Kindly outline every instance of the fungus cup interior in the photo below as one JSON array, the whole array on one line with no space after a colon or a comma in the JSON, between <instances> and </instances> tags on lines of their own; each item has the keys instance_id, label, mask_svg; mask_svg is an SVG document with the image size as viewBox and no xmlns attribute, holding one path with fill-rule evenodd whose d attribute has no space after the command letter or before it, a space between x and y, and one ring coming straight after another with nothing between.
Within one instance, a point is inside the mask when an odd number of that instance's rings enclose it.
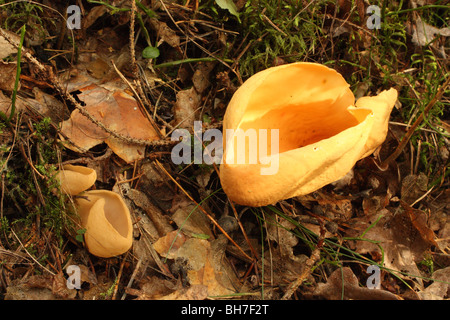
<instances>
[{"instance_id":1,"label":"fungus cup interior","mask_svg":"<svg viewBox=\"0 0 450 320\"><path fill-rule=\"evenodd\" d=\"M357 125L372 112L368 109L351 107L355 104L355 98L344 78L336 71L320 65L303 63L305 64L292 65L288 68L280 68L250 82L243 90L244 92L236 95L236 101L244 106L239 109L245 109L237 125L225 124L226 128L232 128L241 129L245 132L254 131L257 137L257 155L260 155L260 129L267 129L267 137L269 137L272 129L279 129L278 149L272 150L271 139L267 138L267 156L285 152L303 147L331 137L349 128ZM237 150L238 146L236 134L232 137L227 136L227 141L232 143L235 152L226 154L226 163L236 163ZM249 160L249 150L252 146L250 140L250 133L245 138L245 146L246 164ZM230 105L234 103L232 98ZM223 148L226 152L226 144Z\"/></svg>"}]
</instances>

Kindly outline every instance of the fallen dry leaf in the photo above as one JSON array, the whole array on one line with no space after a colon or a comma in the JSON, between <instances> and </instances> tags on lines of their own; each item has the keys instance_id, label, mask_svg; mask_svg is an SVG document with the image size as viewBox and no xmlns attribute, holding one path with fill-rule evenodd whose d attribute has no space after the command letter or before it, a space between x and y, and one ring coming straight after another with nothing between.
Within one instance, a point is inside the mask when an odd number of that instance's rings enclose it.
<instances>
[{"instance_id":1,"label":"fallen dry leaf","mask_svg":"<svg viewBox=\"0 0 450 320\"><path fill-rule=\"evenodd\" d=\"M177 193L176 190L166 183L167 175L153 162L143 162L140 166L139 171L141 175L139 182L140 190L146 194L161 210L169 210L172 208L173 204L179 201L174 201ZM169 166L164 165L165 170L166 170L170 173L172 172Z\"/></svg>"},{"instance_id":2,"label":"fallen dry leaf","mask_svg":"<svg viewBox=\"0 0 450 320\"><path fill-rule=\"evenodd\" d=\"M75 298L77 291L73 289L68 289L66 285L66 280L62 274L58 274L54 275L35 275L25 279L20 279L8 286L6 291L5 300L48 300L71 299Z\"/></svg>"},{"instance_id":3,"label":"fallen dry leaf","mask_svg":"<svg viewBox=\"0 0 450 320\"><path fill-rule=\"evenodd\" d=\"M51 112L47 105L39 103L36 99L28 98L24 98L17 96L15 107L15 113L24 112L28 111L30 108L34 112L39 114L44 117L49 117L53 120L57 114ZM12 103L11 98L5 95L0 90L0 111L4 113L8 116L10 115L11 107Z\"/></svg>"},{"instance_id":4,"label":"fallen dry leaf","mask_svg":"<svg viewBox=\"0 0 450 320\"><path fill-rule=\"evenodd\" d=\"M8 91L9 92L13 91L15 83L17 64L16 62L10 62L10 63L0 60L0 90ZM19 81L19 86L18 91L20 87L20 83Z\"/></svg>"},{"instance_id":5,"label":"fallen dry leaf","mask_svg":"<svg viewBox=\"0 0 450 320\"><path fill-rule=\"evenodd\" d=\"M140 220L142 226L147 232L150 237L158 239L158 238L167 234L174 229L168 220L168 218L161 210L158 206L154 205L147 195L143 192L135 189L129 189L126 193L125 197L133 203L129 205L141 210L134 210L138 213L143 213L140 214L141 222Z\"/></svg>"},{"instance_id":6,"label":"fallen dry leaf","mask_svg":"<svg viewBox=\"0 0 450 320\"><path fill-rule=\"evenodd\" d=\"M267 229L267 233L270 240L274 241L278 244L280 248L279 250L282 256L290 258L294 258L293 248L298 244L299 238L291 231L297 227L285 219L281 219L277 224L269 223ZM272 217L275 219L275 216Z\"/></svg>"},{"instance_id":7,"label":"fallen dry leaf","mask_svg":"<svg viewBox=\"0 0 450 320\"><path fill-rule=\"evenodd\" d=\"M132 295L137 296L136 300L148 300L165 299L170 300L171 295L179 294L179 292L185 290L183 287L182 289L180 281L163 279L156 276L152 276L143 280L140 284L140 289L135 289L127 288L127 293Z\"/></svg>"},{"instance_id":8,"label":"fallen dry leaf","mask_svg":"<svg viewBox=\"0 0 450 320\"><path fill-rule=\"evenodd\" d=\"M198 235L205 235L209 238L212 238L213 236L210 226L210 221L198 208L195 204L189 203L184 202L174 213L171 218L185 234L193 236Z\"/></svg>"},{"instance_id":9,"label":"fallen dry leaf","mask_svg":"<svg viewBox=\"0 0 450 320\"><path fill-rule=\"evenodd\" d=\"M423 285L423 280L420 278L421 274L416 264L423 259L426 252L431 246L429 241L423 239L420 233L413 224L409 215L405 210L398 210L394 215L388 209L382 209L376 214L369 217L357 218L352 219L351 223L353 231L348 230L348 235L359 236L365 231L364 238L371 241L360 240L354 242L354 250L360 254L370 254L375 258L381 258L384 253L384 267L398 272L397 275L407 279L413 279L420 289ZM378 245L372 242L377 241ZM380 245L383 250L381 252ZM353 230L360 230L356 232Z\"/></svg>"},{"instance_id":10,"label":"fallen dry leaf","mask_svg":"<svg viewBox=\"0 0 450 320\"><path fill-rule=\"evenodd\" d=\"M25 99L31 105L32 105L35 110L43 110L44 113L41 112L44 117L49 117L56 123L66 120L70 117L70 113L66 105L52 95L46 93L41 90L37 87L34 87L32 91L34 92L35 97L34 101L29 101L32 99ZM34 102L40 105L39 107L34 104Z\"/></svg>"},{"instance_id":11,"label":"fallen dry leaf","mask_svg":"<svg viewBox=\"0 0 450 320\"><path fill-rule=\"evenodd\" d=\"M333 300L399 300L401 298L387 291L379 289L370 289L366 287L360 287L357 278L349 267L343 267L345 268L335 270L328 279L327 283L319 283L314 293L315 296L326 299Z\"/></svg>"},{"instance_id":12,"label":"fallen dry leaf","mask_svg":"<svg viewBox=\"0 0 450 320\"><path fill-rule=\"evenodd\" d=\"M94 84L80 89L79 99L85 103L85 110L98 121L105 125L109 129L128 137L152 141L159 138L151 123L142 113L138 105L137 101L123 90L112 84L102 86ZM67 142L66 146L75 151L81 151L77 148L87 150L103 142L104 142L120 157L128 163L144 158L145 154L145 146L126 142L120 139L111 136L84 116L77 109L72 112L70 119L62 123L62 133L66 135L78 148L74 147Z\"/></svg>"},{"instance_id":13,"label":"fallen dry leaf","mask_svg":"<svg viewBox=\"0 0 450 320\"><path fill-rule=\"evenodd\" d=\"M421 292L417 294L424 300L441 300L450 298L450 267L445 267L447 268L437 270L433 273L432 278L434 282Z\"/></svg>"},{"instance_id":14,"label":"fallen dry leaf","mask_svg":"<svg viewBox=\"0 0 450 320\"><path fill-rule=\"evenodd\" d=\"M88 14L84 17L82 21L83 25L83 30L87 29L93 24L97 21L97 19L104 15L108 10L106 6L100 5L90 9Z\"/></svg>"},{"instance_id":15,"label":"fallen dry leaf","mask_svg":"<svg viewBox=\"0 0 450 320\"><path fill-rule=\"evenodd\" d=\"M202 93L210 86L210 82L209 80L210 74L214 67L216 63L214 62L208 62L204 63L199 63L196 67L196 69L192 77L192 80L194 87L198 93Z\"/></svg>"},{"instance_id":16,"label":"fallen dry leaf","mask_svg":"<svg viewBox=\"0 0 450 320\"><path fill-rule=\"evenodd\" d=\"M99 57L94 57L93 60L88 63L87 62L86 69L90 75L96 79L99 79L104 80L106 76L111 69L111 66L103 59Z\"/></svg>"},{"instance_id":17,"label":"fallen dry leaf","mask_svg":"<svg viewBox=\"0 0 450 320\"><path fill-rule=\"evenodd\" d=\"M427 192L428 178L424 173L421 173L417 175L412 174L407 176L402 180L401 193L401 199L408 204L411 204Z\"/></svg>"},{"instance_id":18,"label":"fallen dry leaf","mask_svg":"<svg viewBox=\"0 0 450 320\"><path fill-rule=\"evenodd\" d=\"M410 206L406 203L400 200L401 205L406 212L410 219L413 226L419 233L423 240L427 242L430 245L439 248L439 246L436 241L436 236L433 231L429 228L426 215L423 211L415 209Z\"/></svg>"},{"instance_id":19,"label":"fallen dry leaf","mask_svg":"<svg viewBox=\"0 0 450 320\"><path fill-rule=\"evenodd\" d=\"M176 101L173 109L174 115L174 119L172 122L173 126L177 126L179 128L192 128L195 120L198 120L199 110L201 103L201 97L199 93L198 93L193 86L192 88L179 91L176 96Z\"/></svg>"},{"instance_id":20,"label":"fallen dry leaf","mask_svg":"<svg viewBox=\"0 0 450 320\"><path fill-rule=\"evenodd\" d=\"M207 286L203 285L192 285L188 288L183 288L179 290L177 290L172 293L161 298L161 300L203 300L207 298L208 296L208 290Z\"/></svg>"},{"instance_id":21,"label":"fallen dry leaf","mask_svg":"<svg viewBox=\"0 0 450 320\"><path fill-rule=\"evenodd\" d=\"M161 21L157 19L150 19L150 23L152 27L157 33L159 38L171 46L175 48L179 47L180 43L180 38L176 33L176 32L169 27L166 23Z\"/></svg>"},{"instance_id":22,"label":"fallen dry leaf","mask_svg":"<svg viewBox=\"0 0 450 320\"><path fill-rule=\"evenodd\" d=\"M163 257L170 259L173 259L177 257L177 252L180 247L185 243L186 239L184 234L178 230L173 230L175 231L170 232L166 235L158 239L153 245L154 249Z\"/></svg>"},{"instance_id":23,"label":"fallen dry leaf","mask_svg":"<svg viewBox=\"0 0 450 320\"><path fill-rule=\"evenodd\" d=\"M223 258L225 245L221 246L221 240L218 239L211 242L206 240L191 238L186 241L179 249L177 253L177 258L186 261L187 278L191 286L200 285L207 286L207 296L221 296L235 293L232 279L235 279L230 269L226 264L226 260Z\"/></svg>"},{"instance_id":24,"label":"fallen dry leaf","mask_svg":"<svg viewBox=\"0 0 450 320\"><path fill-rule=\"evenodd\" d=\"M16 47L9 43L9 41L4 38L0 32L0 60L5 58L12 54L16 53L17 51ZM14 41L15 45L19 46L20 40L20 36L13 32L7 30L1 29L2 30L0 31L5 33Z\"/></svg>"},{"instance_id":25,"label":"fallen dry leaf","mask_svg":"<svg viewBox=\"0 0 450 320\"><path fill-rule=\"evenodd\" d=\"M437 35L448 37L450 36L450 28L446 27L440 29L427 24L418 16L417 17L416 22L416 26L413 33L412 38L412 42L418 46L424 46L431 42L435 37Z\"/></svg>"},{"instance_id":26,"label":"fallen dry leaf","mask_svg":"<svg viewBox=\"0 0 450 320\"><path fill-rule=\"evenodd\" d=\"M271 272L264 273L264 280L270 283L290 283L298 279L299 276L301 275L305 268L308 257L302 254L289 257L285 255L279 250L273 250L272 248L272 252L266 252L264 260L259 260L259 268L270 268Z\"/></svg>"}]
</instances>

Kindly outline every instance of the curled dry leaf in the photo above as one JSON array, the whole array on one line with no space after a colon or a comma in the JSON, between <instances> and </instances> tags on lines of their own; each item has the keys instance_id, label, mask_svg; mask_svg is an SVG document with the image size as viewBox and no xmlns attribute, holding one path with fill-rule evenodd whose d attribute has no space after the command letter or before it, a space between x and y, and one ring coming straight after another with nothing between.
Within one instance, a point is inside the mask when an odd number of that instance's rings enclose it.
<instances>
[{"instance_id":1,"label":"curled dry leaf","mask_svg":"<svg viewBox=\"0 0 450 320\"><path fill-rule=\"evenodd\" d=\"M127 293L136 296L136 300L149 300L166 299L172 295L184 290L184 288L180 288L182 283L178 282L175 282L165 279L160 278L156 276L149 276L142 280L140 284L140 289L126 288Z\"/></svg>"},{"instance_id":2,"label":"curled dry leaf","mask_svg":"<svg viewBox=\"0 0 450 320\"><path fill-rule=\"evenodd\" d=\"M144 192L135 189L131 189L127 191L125 196L132 202L134 207L141 210L134 210L141 218L140 222L142 226L151 238L158 238L165 235L173 230L173 226L169 223L168 218L164 214L160 208L154 204ZM140 214L141 211L144 214Z\"/></svg>"},{"instance_id":3,"label":"curled dry leaf","mask_svg":"<svg viewBox=\"0 0 450 320\"><path fill-rule=\"evenodd\" d=\"M226 245L226 241L223 242L218 239L211 242L203 239L192 238L186 240L182 246L177 250L174 259L186 262L185 269L187 274L187 278L191 287L198 286L207 288L207 293L202 288L200 297L209 296L216 296L232 294L235 290L233 285L236 280L232 272L223 256ZM170 297L176 299L186 297L187 293L180 296L176 294Z\"/></svg>"},{"instance_id":4,"label":"curled dry leaf","mask_svg":"<svg viewBox=\"0 0 450 320\"><path fill-rule=\"evenodd\" d=\"M11 111L10 112L11 106L11 98L7 97L9 96L4 95L2 91L0 91L0 111L9 116ZM16 102L16 112L24 110L26 110L26 107L22 100L18 99Z\"/></svg>"},{"instance_id":5,"label":"curled dry leaf","mask_svg":"<svg viewBox=\"0 0 450 320\"><path fill-rule=\"evenodd\" d=\"M425 217L425 213L418 210L413 212L409 209L397 211L394 215L388 209L383 209L375 214L361 218L354 218L350 222L355 231L348 231L347 235L359 237L365 231L364 238L370 241L362 240L354 241L354 250L360 254L371 254L375 260L381 259L383 254L384 260L384 267L401 272L398 276L415 280L420 289L423 285L420 272L416 264L424 259L424 255L435 242L434 237L431 236L432 231L426 226ZM377 241L376 245L373 241Z\"/></svg>"},{"instance_id":6,"label":"curled dry leaf","mask_svg":"<svg viewBox=\"0 0 450 320\"><path fill-rule=\"evenodd\" d=\"M7 40L1 35L1 33L6 33L9 38L13 40L16 46L17 45L18 46L20 42L20 36L13 32L6 30L0 28L1 30L0 37L0 60L5 58L12 54L16 53L17 51L16 47L14 46Z\"/></svg>"},{"instance_id":7,"label":"curled dry leaf","mask_svg":"<svg viewBox=\"0 0 450 320\"><path fill-rule=\"evenodd\" d=\"M176 33L176 32L169 27L165 22L160 21L157 19L151 19L150 21L152 28L156 31L158 35L161 39L172 47L177 48L175 47L179 47L180 43L180 38Z\"/></svg>"},{"instance_id":8,"label":"curled dry leaf","mask_svg":"<svg viewBox=\"0 0 450 320\"><path fill-rule=\"evenodd\" d=\"M93 24L97 21L97 19L104 15L108 10L108 8L107 7L103 5L99 5L89 10L89 12L86 17L84 17L82 21L83 27L82 29L85 30L87 29Z\"/></svg>"},{"instance_id":9,"label":"curled dry leaf","mask_svg":"<svg viewBox=\"0 0 450 320\"><path fill-rule=\"evenodd\" d=\"M9 92L13 91L15 83L17 64L16 62L12 62L10 63L0 60L0 90L8 91ZM19 84L20 86L20 81Z\"/></svg>"},{"instance_id":10,"label":"curled dry leaf","mask_svg":"<svg viewBox=\"0 0 450 320\"><path fill-rule=\"evenodd\" d=\"M427 192L428 178L424 173L421 173L417 175L412 174L405 177L402 182L401 191L401 198L405 203L411 204Z\"/></svg>"},{"instance_id":11,"label":"curled dry leaf","mask_svg":"<svg viewBox=\"0 0 450 320\"><path fill-rule=\"evenodd\" d=\"M324 299L335 300L342 300L340 299L351 300L399 300L399 297L387 291L379 289L370 289L366 287L360 287L357 278L349 267L343 267L345 268L335 270L328 279L327 284L320 283L316 289L314 295Z\"/></svg>"},{"instance_id":12,"label":"curled dry leaf","mask_svg":"<svg viewBox=\"0 0 450 320\"><path fill-rule=\"evenodd\" d=\"M208 290L207 286L203 285L192 285L188 287L190 288L183 288L179 290L177 290L172 293L168 295L163 297L161 300L205 300L208 296Z\"/></svg>"},{"instance_id":13,"label":"curled dry leaf","mask_svg":"<svg viewBox=\"0 0 450 320\"><path fill-rule=\"evenodd\" d=\"M436 241L436 236L433 231L429 228L428 223L427 215L422 211L413 208L406 203L400 200L401 205L410 219L410 221L415 230L419 233L420 237L431 246L439 247L438 243Z\"/></svg>"},{"instance_id":14,"label":"curled dry leaf","mask_svg":"<svg viewBox=\"0 0 450 320\"><path fill-rule=\"evenodd\" d=\"M62 274L59 273L54 275L34 275L25 279L19 279L10 284L6 289L5 300L58 300L62 299L66 300L75 298L77 291L73 289L68 289L66 285L66 280Z\"/></svg>"},{"instance_id":15,"label":"curled dry leaf","mask_svg":"<svg viewBox=\"0 0 450 320\"><path fill-rule=\"evenodd\" d=\"M62 103L52 96L44 93L42 97L36 98L26 98L19 96L17 96L15 107L16 114L20 112L25 112L30 111L38 114L43 117L49 117L52 121L56 122L60 122L65 117L66 113L65 107ZM11 105L11 98L4 94L0 90L0 111L4 113L8 116L10 115ZM38 91L40 89L34 88ZM56 104L51 103L54 101Z\"/></svg>"},{"instance_id":16,"label":"curled dry leaf","mask_svg":"<svg viewBox=\"0 0 450 320\"><path fill-rule=\"evenodd\" d=\"M272 252L266 252L264 256L264 260L258 260L260 271L262 267L263 268L268 268L269 265L271 270L273 270L273 272L264 273L264 277L265 281L269 282L278 283L290 283L298 279L298 278L302 273L305 269L306 263L308 261L308 257L302 254L298 255L293 255L293 254L289 257L284 254L281 250L273 250L272 248Z\"/></svg>"},{"instance_id":17,"label":"curled dry leaf","mask_svg":"<svg viewBox=\"0 0 450 320\"><path fill-rule=\"evenodd\" d=\"M139 182L140 186L140 190L146 194L148 198L153 200L156 205L163 210L169 210L172 208L173 204L179 202L174 199L176 195L176 190L166 183L165 184L167 177L164 173L154 162L143 162L140 167L139 171L141 175ZM163 166L170 174L171 170L168 166Z\"/></svg>"},{"instance_id":18,"label":"curled dry leaf","mask_svg":"<svg viewBox=\"0 0 450 320\"><path fill-rule=\"evenodd\" d=\"M429 43L433 41L437 34L438 35L446 37L450 37L450 28L446 27L440 29L432 26L426 23L418 16L417 17L415 27L412 37L412 41L415 45L420 46L425 46Z\"/></svg>"},{"instance_id":19,"label":"curled dry leaf","mask_svg":"<svg viewBox=\"0 0 450 320\"><path fill-rule=\"evenodd\" d=\"M297 245L299 238L290 231L296 228L289 220L283 219L277 224L272 223L268 225L267 231L269 239L277 242L280 247L279 250L282 256L293 258L294 256L293 248Z\"/></svg>"},{"instance_id":20,"label":"curled dry leaf","mask_svg":"<svg viewBox=\"0 0 450 320\"><path fill-rule=\"evenodd\" d=\"M81 93L77 96L85 103L85 110L97 120L113 131L128 137L152 141L159 138L157 133L153 128L151 123L142 113L136 100L120 88L100 86L94 84L80 89ZM62 131L78 148L74 147L69 143L66 144L67 148L77 151L81 151L79 148L87 150L103 142L104 142L120 157L128 163L143 158L145 154L145 146L133 144L111 136L84 116L77 109L72 112L70 119L62 123Z\"/></svg>"},{"instance_id":21,"label":"curled dry leaf","mask_svg":"<svg viewBox=\"0 0 450 320\"><path fill-rule=\"evenodd\" d=\"M173 259L177 256L177 252L180 247L185 243L186 239L184 234L178 230L173 230L175 231L170 232L166 235L158 239L153 245L154 249L162 256L169 259Z\"/></svg>"},{"instance_id":22,"label":"curled dry leaf","mask_svg":"<svg viewBox=\"0 0 450 320\"><path fill-rule=\"evenodd\" d=\"M199 239L190 239L182 248L186 250L180 252L180 256L183 256L189 263L191 269L187 271L188 278L191 285L203 285L207 287L208 291L208 296L216 296L227 295L235 293L232 280L234 277L229 268L225 265L226 261L222 256L226 247L220 248L219 244L220 240L218 240L211 242ZM197 257L201 259L194 262L189 257ZM201 254L197 255L197 250Z\"/></svg>"},{"instance_id":23,"label":"curled dry leaf","mask_svg":"<svg viewBox=\"0 0 450 320\"><path fill-rule=\"evenodd\" d=\"M66 105L52 95L46 93L41 90L37 87L34 87L32 90L35 96L35 101L40 105L40 109L44 111L43 116L49 117L56 123L66 120L70 117L70 113ZM27 102L30 102L30 99L27 99Z\"/></svg>"},{"instance_id":24,"label":"curled dry leaf","mask_svg":"<svg viewBox=\"0 0 450 320\"><path fill-rule=\"evenodd\" d=\"M450 296L450 267L446 267L438 270L433 273L432 278L434 282L424 290L418 294L422 299L427 300L439 300L448 299Z\"/></svg>"},{"instance_id":25,"label":"curled dry leaf","mask_svg":"<svg viewBox=\"0 0 450 320\"><path fill-rule=\"evenodd\" d=\"M179 91L176 96L176 101L173 109L174 113L174 119L172 124L180 128L192 128L194 121L198 119L199 112L199 108L201 104L201 97L199 93L198 93L193 86L192 88L184 90Z\"/></svg>"},{"instance_id":26,"label":"curled dry leaf","mask_svg":"<svg viewBox=\"0 0 450 320\"><path fill-rule=\"evenodd\" d=\"M209 62L205 63L199 63L197 66L192 78L193 85L197 92L202 93L210 86L210 82L209 80L210 74L214 67L216 63L214 62Z\"/></svg>"},{"instance_id":27,"label":"curled dry leaf","mask_svg":"<svg viewBox=\"0 0 450 320\"><path fill-rule=\"evenodd\" d=\"M183 232L189 235L206 235L210 238L214 237L210 228L210 222L208 218L200 211L196 205L189 203L187 204L185 203L179 207L171 217L174 222L181 228L182 228Z\"/></svg>"}]
</instances>

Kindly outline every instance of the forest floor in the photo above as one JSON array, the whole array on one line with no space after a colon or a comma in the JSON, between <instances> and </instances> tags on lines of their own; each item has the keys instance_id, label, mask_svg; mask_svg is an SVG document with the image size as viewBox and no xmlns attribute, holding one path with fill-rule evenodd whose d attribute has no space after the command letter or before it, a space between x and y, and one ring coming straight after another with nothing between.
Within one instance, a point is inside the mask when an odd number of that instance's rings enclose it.
<instances>
[{"instance_id":1,"label":"forest floor","mask_svg":"<svg viewBox=\"0 0 450 320\"><path fill-rule=\"evenodd\" d=\"M125 1L77 1L68 9L66 1L0 1L0 154L1 182L0 207L0 299L78 299L83 300L180 299L313 300L322 299L450 299L450 271L449 88L449 0L373 1L371 9L364 0L314 1L247 0ZM384 89L395 88L400 95L390 117L387 139L375 153L357 162L348 180L326 186L310 194L259 208L240 206L229 201L221 186L216 166L203 163L173 164L171 133L178 129L192 130L193 120L202 121L203 129L222 128L222 120L230 98L246 79L265 68L299 61L320 63L336 70L346 79L356 98L377 94ZM106 259L94 255L85 248L84 230L73 210L73 198L60 192L57 172L66 164L88 166L98 175L93 190L112 190L122 196L130 211L133 224L133 245L126 253ZM383 169L378 164L394 153L397 157Z\"/></svg>"}]
</instances>

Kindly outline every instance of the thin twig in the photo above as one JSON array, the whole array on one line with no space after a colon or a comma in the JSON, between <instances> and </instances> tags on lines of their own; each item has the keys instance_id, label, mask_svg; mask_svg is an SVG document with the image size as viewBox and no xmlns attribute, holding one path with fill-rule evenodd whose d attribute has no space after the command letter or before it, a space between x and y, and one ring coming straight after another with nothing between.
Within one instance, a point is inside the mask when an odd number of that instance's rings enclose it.
<instances>
[{"instance_id":1,"label":"thin twig","mask_svg":"<svg viewBox=\"0 0 450 320\"><path fill-rule=\"evenodd\" d=\"M320 233L318 241L316 247L308 259L305 264L305 268L300 275L294 282L290 284L282 298L282 300L287 300L291 298L291 297L298 288L311 273L313 268L317 262L320 258L320 253L323 246L324 241L326 232L326 230L321 220L318 220L320 224Z\"/></svg>"},{"instance_id":2,"label":"thin twig","mask_svg":"<svg viewBox=\"0 0 450 320\"><path fill-rule=\"evenodd\" d=\"M288 35L282 30L265 15L266 14L261 13L261 16L275 29L283 35L283 36L288 37Z\"/></svg>"},{"instance_id":3,"label":"thin twig","mask_svg":"<svg viewBox=\"0 0 450 320\"><path fill-rule=\"evenodd\" d=\"M129 40L131 63L133 73L136 78L137 78L138 74L138 68L136 63L135 54L135 42L134 37L135 19L136 11L137 9L135 0L131 0L131 7L130 28L130 34L129 36L130 40Z\"/></svg>"},{"instance_id":4,"label":"thin twig","mask_svg":"<svg viewBox=\"0 0 450 320\"><path fill-rule=\"evenodd\" d=\"M235 71L237 70L232 69L231 66L222 59L216 56L204 47L190 37L186 34L185 33L186 38L191 41L199 48L209 56L215 59L231 70L240 79L240 75ZM172 15L167 8L167 7L163 0L159 0L163 8L166 12L168 16L174 24L177 27L179 31L183 33L183 31L178 24L177 24Z\"/></svg>"},{"instance_id":5,"label":"thin twig","mask_svg":"<svg viewBox=\"0 0 450 320\"><path fill-rule=\"evenodd\" d=\"M22 243L16 233L11 228L11 231L15 237L16 239L23 248L28 256L36 263L41 267L52 275L55 275L55 273L51 271L44 266L35 258L31 255Z\"/></svg>"},{"instance_id":6,"label":"thin twig","mask_svg":"<svg viewBox=\"0 0 450 320\"><path fill-rule=\"evenodd\" d=\"M127 254L125 254L121 262L120 268L117 276L112 297L112 300L116 300L116 296L118 291L119 284L122 276L123 270L127 256L129 255Z\"/></svg>"},{"instance_id":7,"label":"thin twig","mask_svg":"<svg viewBox=\"0 0 450 320\"><path fill-rule=\"evenodd\" d=\"M131 84L120 71L116 66L114 62L114 61L111 60L112 65L116 72L119 76L128 86L133 92L140 107L142 113L143 112L146 116L146 117L160 138L162 138L163 137L161 132L151 116L150 116L145 108L144 104L141 99L141 96L137 93L135 89Z\"/></svg>"},{"instance_id":8,"label":"thin twig","mask_svg":"<svg viewBox=\"0 0 450 320\"><path fill-rule=\"evenodd\" d=\"M142 263L143 258L141 257L138 261L132 274L126 288L131 288L131 287L138 272ZM125 290L121 298L121 300L125 300L127 294Z\"/></svg>"},{"instance_id":9,"label":"thin twig","mask_svg":"<svg viewBox=\"0 0 450 320\"><path fill-rule=\"evenodd\" d=\"M253 261L253 259L249 256L245 252L228 234L218 223L206 210L189 195L182 187L167 171L161 164L158 160L155 160L156 163L161 170L172 180L189 199L208 217L211 221L226 237L232 244L236 246L236 247L245 257L251 261Z\"/></svg>"},{"instance_id":10,"label":"thin twig","mask_svg":"<svg viewBox=\"0 0 450 320\"><path fill-rule=\"evenodd\" d=\"M32 55L28 50L24 54L25 58L38 68L38 70L43 73L52 84L55 88L66 100L70 101L81 114L100 128L111 135L113 137L131 144L150 146L163 146L172 145L177 143L177 141L171 141L170 139L149 141L149 140L134 138L120 134L112 130L107 127L101 122L96 119L84 108L78 103L72 95L70 95L56 77L52 70L47 68L43 65L35 58ZM17 46L8 34L7 34L0 28L0 34L11 44L16 47Z\"/></svg>"}]
</instances>

